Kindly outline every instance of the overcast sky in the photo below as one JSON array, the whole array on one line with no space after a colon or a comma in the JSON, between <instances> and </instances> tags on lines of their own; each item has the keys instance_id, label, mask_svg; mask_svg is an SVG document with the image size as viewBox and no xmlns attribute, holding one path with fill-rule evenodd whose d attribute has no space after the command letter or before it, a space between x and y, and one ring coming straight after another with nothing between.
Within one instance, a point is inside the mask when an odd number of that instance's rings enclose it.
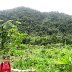
<instances>
[{"instance_id":1,"label":"overcast sky","mask_svg":"<svg viewBox=\"0 0 72 72\"><path fill-rule=\"evenodd\" d=\"M72 15L72 0L0 0L0 10L1 10L9 9L21 6L29 7L30 8L38 10L42 12L58 11L61 12L71 15Z\"/></svg>"}]
</instances>

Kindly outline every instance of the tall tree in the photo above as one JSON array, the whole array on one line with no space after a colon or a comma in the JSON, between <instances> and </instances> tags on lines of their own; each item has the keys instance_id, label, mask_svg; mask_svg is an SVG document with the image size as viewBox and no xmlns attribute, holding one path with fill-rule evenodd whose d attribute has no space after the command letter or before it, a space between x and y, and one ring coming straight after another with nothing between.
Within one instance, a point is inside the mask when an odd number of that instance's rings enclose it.
<instances>
[{"instance_id":1,"label":"tall tree","mask_svg":"<svg viewBox=\"0 0 72 72\"><path fill-rule=\"evenodd\" d=\"M4 22L1 20L0 23L1 23L0 28L0 39L1 49L9 48L10 44L16 44L20 43L22 38L23 38L25 34L20 33L18 30L17 26L14 24L19 24L21 23L17 21L15 22L14 22L11 20Z\"/></svg>"}]
</instances>

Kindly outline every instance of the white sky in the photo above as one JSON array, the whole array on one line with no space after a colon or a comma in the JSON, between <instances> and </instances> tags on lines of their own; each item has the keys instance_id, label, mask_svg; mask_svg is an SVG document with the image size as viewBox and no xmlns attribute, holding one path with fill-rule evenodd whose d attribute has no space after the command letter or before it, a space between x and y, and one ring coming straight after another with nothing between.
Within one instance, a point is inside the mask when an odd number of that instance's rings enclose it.
<instances>
[{"instance_id":1,"label":"white sky","mask_svg":"<svg viewBox=\"0 0 72 72\"><path fill-rule=\"evenodd\" d=\"M58 11L61 12L71 15L72 15L72 0L0 0L0 10L1 10L9 9L21 6L29 7L30 8L38 10L42 12Z\"/></svg>"}]
</instances>

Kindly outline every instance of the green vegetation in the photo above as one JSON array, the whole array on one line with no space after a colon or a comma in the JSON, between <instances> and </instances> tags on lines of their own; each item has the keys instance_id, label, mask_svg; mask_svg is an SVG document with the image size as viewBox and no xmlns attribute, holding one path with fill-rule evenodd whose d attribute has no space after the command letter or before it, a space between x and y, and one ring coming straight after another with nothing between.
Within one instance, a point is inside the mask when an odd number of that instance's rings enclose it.
<instances>
[{"instance_id":1,"label":"green vegetation","mask_svg":"<svg viewBox=\"0 0 72 72\"><path fill-rule=\"evenodd\" d=\"M70 34L72 33L72 16L69 16L69 15L57 12L53 12L45 13L46 12L42 13L38 11L34 10L33 10L29 8L22 7L18 7L18 8L8 10L0 11L0 19L5 21L12 20L21 22L20 26L19 24L18 27L21 32L27 33L31 35L31 34L34 35L46 35L59 34L63 33Z\"/></svg>"},{"instance_id":2,"label":"green vegetation","mask_svg":"<svg viewBox=\"0 0 72 72\"><path fill-rule=\"evenodd\" d=\"M10 60L13 68L24 69L36 69L37 72L72 72L72 33L72 16L67 15L62 13L55 12L45 13L37 12L39 11L29 9L29 8L20 7L13 9L4 11L0 11L0 56L4 55L5 54L10 56Z\"/></svg>"}]
</instances>

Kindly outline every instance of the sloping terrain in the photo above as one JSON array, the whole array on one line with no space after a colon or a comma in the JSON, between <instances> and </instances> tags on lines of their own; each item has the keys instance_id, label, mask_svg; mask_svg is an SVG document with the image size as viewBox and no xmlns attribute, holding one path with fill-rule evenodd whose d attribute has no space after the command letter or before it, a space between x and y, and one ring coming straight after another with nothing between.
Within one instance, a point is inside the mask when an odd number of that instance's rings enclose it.
<instances>
[{"instance_id":1,"label":"sloping terrain","mask_svg":"<svg viewBox=\"0 0 72 72\"><path fill-rule=\"evenodd\" d=\"M0 12L0 19L5 20L3 21L12 20L16 21L16 20L21 22L21 26L20 24L19 27L18 27L20 31L25 32L29 34L44 35L49 35L47 34L51 35L55 33L55 34L60 33L72 33L72 16L67 15L67 14L56 12L47 12L49 13L43 12L44 13L28 8L22 7L17 7L17 8L1 11Z\"/></svg>"}]
</instances>

